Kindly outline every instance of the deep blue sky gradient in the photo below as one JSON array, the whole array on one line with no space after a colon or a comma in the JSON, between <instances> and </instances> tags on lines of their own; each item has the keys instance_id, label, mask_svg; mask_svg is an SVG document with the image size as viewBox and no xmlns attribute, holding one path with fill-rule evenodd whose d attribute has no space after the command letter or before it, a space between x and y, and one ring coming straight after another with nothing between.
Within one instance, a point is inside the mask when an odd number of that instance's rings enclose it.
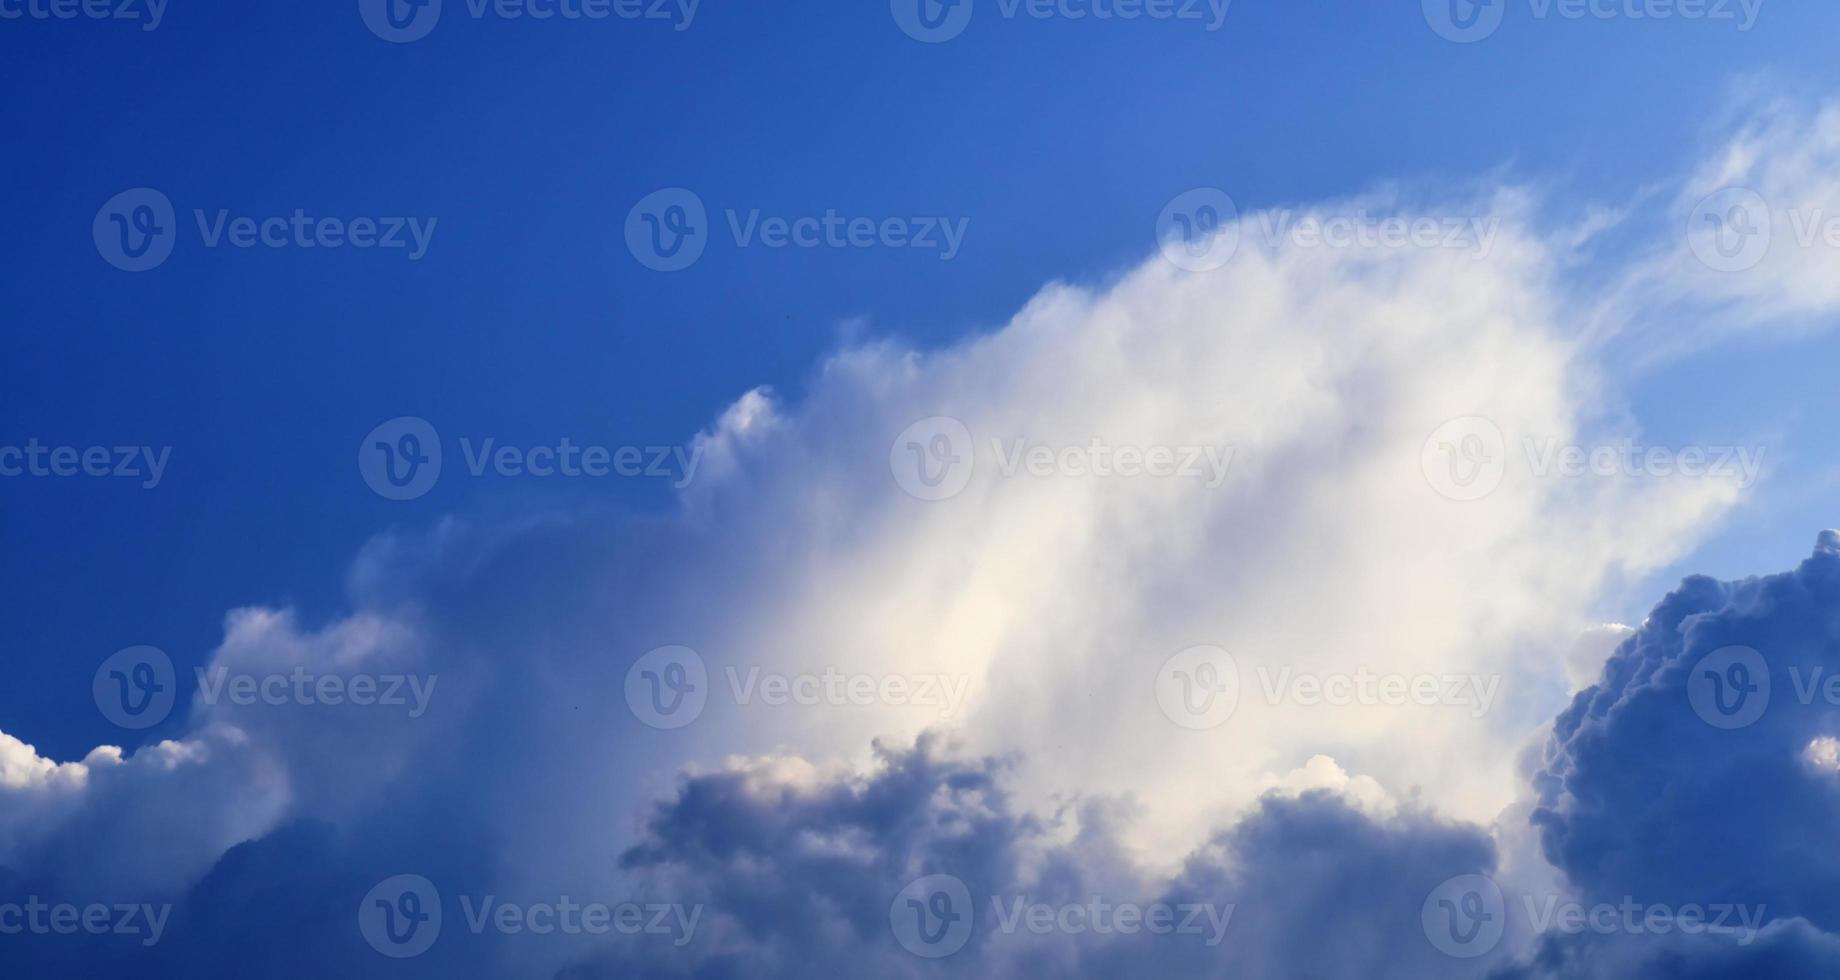
<instances>
[{"instance_id":1,"label":"deep blue sky gradient","mask_svg":"<svg viewBox=\"0 0 1840 980\"><path fill-rule=\"evenodd\" d=\"M387 417L423 415L447 434L530 443L682 443L743 391L764 383L795 399L816 360L847 336L895 333L929 346L999 324L1047 280L1097 281L1150 253L1158 209L1191 186L1222 186L1246 209L1357 192L1380 176L1457 182L1491 170L1559 180L1568 199L1615 201L1689 161L1733 77L1768 70L1789 86L1834 91L1840 7L1770 1L1748 35L1721 23L1535 20L1516 2L1497 36L1468 47L1440 40L1412 1L1238 0L1219 34L1191 22L1006 20L984 8L963 37L941 46L915 43L880 2L704 3L687 32L660 23L470 20L457 0L429 39L395 46L370 34L351 2L285 4L172 1L159 30L85 21L0 21L0 191L1 443L172 445L166 480L152 492L115 480L0 479L0 726L57 758L181 731L184 712L144 736L115 730L93 710L88 681L103 657L133 643L164 647L187 676L216 643L228 608L291 602L313 623L340 609L345 566L367 538L385 528L589 495L640 508L667 503L659 482L446 479L426 498L395 504L369 492L353 465L359 437ZM1659 444L1746 438L1725 420L1779 420L1787 441L1772 450L1804 489L1750 510L1682 568L1729 577L1777 568L1805 553L1814 529L1835 523L1822 483L1840 399L1830 381L1840 341L1827 338L1690 359L1632 380L1632 411ZM622 222L639 197L669 185L695 189L714 211L968 218L966 248L949 263L922 251L736 248L720 237L693 269L669 276L643 268L624 248ZM191 209L246 215L412 215L439 219L429 254L417 263L390 252L201 248ZM179 207L180 246L163 267L134 276L105 264L91 242L91 220L105 199L137 185L159 188ZM1606 601L1605 618L1639 614L1656 591L1647 585Z\"/></svg>"}]
</instances>

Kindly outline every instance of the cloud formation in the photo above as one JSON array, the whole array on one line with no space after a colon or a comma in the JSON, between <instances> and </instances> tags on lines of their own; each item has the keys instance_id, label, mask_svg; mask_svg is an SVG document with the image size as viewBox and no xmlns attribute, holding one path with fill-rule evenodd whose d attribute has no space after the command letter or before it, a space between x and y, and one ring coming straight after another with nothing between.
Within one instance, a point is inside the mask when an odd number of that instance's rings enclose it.
<instances>
[{"instance_id":1,"label":"cloud formation","mask_svg":"<svg viewBox=\"0 0 1840 980\"><path fill-rule=\"evenodd\" d=\"M446 918L437 944L389 968L406 976L789 975L819 967L907 976L935 971L900 942L890 908L915 878L951 874L979 901L976 926L952 962L977 975L1121 976L1143 965L1254 976L1473 976L1478 966L1566 975L1575 962L1671 965L1682 945L1535 936L1518 926L1480 964L1447 955L1426 938L1424 903L1452 877L1498 877L1511 893L1564 886L1567 899L1762 902L1771 925L1743 957L1829 957L1834 868L1814 839L1835 804L1829 713L1782 710L1738 733L1704 724L1683 695L1697 655L1736 642L1762 650L1779 699L1791 666L1826 668L1835 557L1824 550L1792 576L1734 585L1691 579L1609 658L1600 681L1563 707L1590 655L1566 657L1604 589L1681 557L1741 496L1723 475L1557 472L1541 460L1634 438L1594 339L1624 313L1577 270L1581 236L1528 191L1494 188L1468 196L1319 202L1296 213L1325 223L1360 211L1464 220L1496 229L1488 250L1260 239L1249 215L1231 263L1202 273L1159 255L1100 286L1048 285L1003 327L933 352L883 340L841 350L820 367L797 404L749 391L699 435L700 473L668 513L547 512L490 524L451 518L421 533L382 535L352 565L348 614L317 626L282 608L233 611L208 678L419 679L421 713L288 693L275 702L193 694L188 735L127 755L110 746L63 765L0 735L0 900L172 903L169 937L134 962L145 977L264 965L273 976L373 969L383 962L357 927L374 885L401 874L426 877ZM471 915L485 898L525 910L571 902L695 905L703 917L688 939L508 929ZM991 897L1065 908L1092 900L1207 911L1203 933L992 929ZM1826 153L1833 115L1826 111L1734 136L1738 162L1786 200L1824 179L1800 152ZM48 976L132 953L115 942L35 934L0 946L0 962ZM693 650L700 714L670 727L636 707L634 683L689 690L650 650ZM1669 302L1740 303L1761 323L1829 302L1813 285L1792 308L1675 291ZM1636 258L1610 296L1657 295L1659 259ZM1528 792L1516 753L1563 708ZM1183 717L1168 685L1205 681L1209 716ZM911 694L929 679L965 692L952 712ZM1546 863L1518 848L1522 811L1530 810ZM1670 229L1638 255L1689 250ZM809 703L770 697L777 678Z\"/></svg>"}]
</instances>

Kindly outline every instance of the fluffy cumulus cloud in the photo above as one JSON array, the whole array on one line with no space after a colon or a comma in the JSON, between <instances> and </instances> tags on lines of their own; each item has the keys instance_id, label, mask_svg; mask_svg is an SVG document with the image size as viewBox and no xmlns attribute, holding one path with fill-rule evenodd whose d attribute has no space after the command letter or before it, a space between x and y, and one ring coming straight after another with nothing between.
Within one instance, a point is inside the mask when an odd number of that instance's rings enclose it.
<instances>
[{"instance_id":1,"label":"fluffy cumulus cloud","mask_svg":"<svg viewBox=\"0 0 1840 980\"><path fill-rule=\"evenodd\" d=\"M1591 616L1602 592L1681 557L1741 496L1733 478L1555 467L1556 454L1634 440L1601 340L1640 327L1631 296L1728 308L1767 324L1832 302L1812 284L1786 310L1736 286L1712 298L1680 288L1669 263L1688 248L1670 221L1607 278L1589 251L1636 218L1572 220L1528 192L1490 187L1467 196L1322 202L1290 215L1326 221L1355 212L1461 218L1492 230L1488 248L1270 239L1249 214L1231 262L1196 272L1190 241L1096 286L1050 285L1001 327L936 351L877 341L829 357L797 403L748 392L698 437L704 465L668 514L544 513L488 525L459 518L375 540L353 563L346 616L312 625L281 608L233 612L205 678L360 677L401 685L399 705L192 695L189 734L127 755L111 746L64 764L0 735L0 901L144 903L169 910L161 942L25 932L0 943L9 974L85 976L131 963L136 976L735 976L812 974L1124 976L1148 970L1235 976L1691 975L1672 970L1784 970L1833 957L1834 867L1817 837L1835 803L1840 742L1822 703L1795 708L1790 668L1827 667L1834 555L1818 555L1791 577L1731 585L1692 579L1632 635ZM1781 114L1732 138L1715 173L1756 174L1774 200L1820 194L1833 116ZM1755 936L1607 933L1528 921L1550 901L1766 906ZM1686 698L1701 653L1746 643L1766 657L1771 712L1742 730L1707 725ZM1479 911L1494 940L1459 942L1436 931ZM433 935L412 957L379 936ZM1794 264L1759 266L1771 277L1815 274ZM925 939L951 924L949 957Z\"/></svg>"},{"instance_id":2,"label":"fluffy cumulus cloud","mask_svg":"<svg viewBox=\"0 0 1840 980\"><path fill-rule=\"evenodd\" d=\"M1753 949L1723 948L1712 957L1742 975L1827 975L1840 965L1835 933L1840 927L1840 869L1825 833L1840 817L1840 787L1827 750L1840 726L1840 691L1829 683L1840 663L1840 533L1824 533L1813 555L1792 572L1730 584L1694 577L1665 599L1607 663L1600 683L1581 693L1555 723L1552 741L1533 778L1539 802L1532 816L1545 855L1591 903L1634 901L1667 908L1742 906L1773 927ZM1623 958L1646 957L1657 976L1694 944L1684 937L1656 948L1617 952ZM1582 972L1575 942L1554 941L1540 961L1565 965L1559 976ZM1826 968L1797 973L1780 967L1786 963L1821 963ZM1590 975L1632 975L1607 969Z\"/></svg>"}]
</instances>

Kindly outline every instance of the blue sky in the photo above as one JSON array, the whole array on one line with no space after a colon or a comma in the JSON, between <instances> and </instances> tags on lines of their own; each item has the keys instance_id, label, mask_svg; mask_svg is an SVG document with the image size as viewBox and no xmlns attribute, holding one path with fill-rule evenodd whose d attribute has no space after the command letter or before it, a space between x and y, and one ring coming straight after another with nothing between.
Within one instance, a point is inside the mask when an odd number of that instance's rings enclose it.
<instances>
[{"instance_id":1,"label":"blue sky","mask_svg":"<svg viewBox=\"0 0 1840 980\"><path fill-rule=\"evenodd\" d=\"M1765 1L1748 31L1729 21L1541 16L1532 0L1508 0L1501 28L1476 44L1440 38L1417 3L1234 2L1220 31L1193 20L1004 17L998 0L980 0L963 35L934 45L904 35L885 3L701 4L690 21L477 18L453 0L427 38L392 44L369 30L355 6L169 3L159 21L0 18L0 127L11 138L0 178L8 382L0 388L0 445L171 447L158 487L132 480L0 478L0 728L51 760L78 760L100 743L133 750L192 730L184 710L144 733L118 729L94 707L91 676L112 651L145 643L167 651L184 677L214 659L231 609L291 608L308 631L376 601L353 560L381 533L417 542L450 517L483 528L610 513L637 526L681 507L669 480L466 478L455 435L519 445L682 446L763 385L798 426L849 428L854 397L825 397L827 356L889 337L918 351L953 350L999 328L1054 281L1105 291L1157 250L1158 211L1189 188L1221 187L1245 214L1403 187L1407 199L1462 199L1498 185L1534 188L1553 226L1683 180L1721 145L1748 91L1816 105L1840 90L1840 9ZM1600 412L1651 445L1763 445L1765 479L1634 572L1580 573L1598 587L1566 610L1565 628L1640 619L1685 574L1733 579L1791 568L1834 515L1839 315L1816 308L1789 330L1759 330L1651 359L1652 338L1611 345L1590 366L1604 381ZM306 215L432 221L424 256L405 249L210 247L193 214ZM955 256L919 248L768 248L736 243L723 214L938 219L965 229ZM447 441L446 476L425 496L398 502L371 492L353 462L367 431L399 415L429 419ZM709 250L681 273L647 269L624 240L629 209L662 188L690 188L711 212ZM154 187L176 206L177 247L155 270L125 273L99 254L92 223L116 193ZM607 579L709 582L718 599L655 587L658 610L766 604L719 570L659 559ZM503 580L431 585L427 608L460 608L563 577L573 560L497 557ZM1087 374L1045 352L1030 369L1077 384ZM798 556L805 546L754 529L735 536ZM674 547L622 529L619 548Z\"/></svg>"},{"instance_id":2,"label":"blue sky","mask_svg":"<svg viewBox=\"0 0 1840 980\"><path fill-rule=\"evenodd\" d=\"M7 484L7 650L29 681L0 692L0 714L24 720L39 744L74 752L101 734L81 709L93 651L155 640L184 660L203 660L227 607L282 598L328 613L348 556L376 530L524 494L524 487L455 485L406 508L369 495L347 464L352 441L383 418L416 414L470 431L643 443L683 441L740 392L764 383L796 397L817 358L854 330L934 344L998 324L1047 280L1099 281L1153 245L1155 212L1180 189L1219 185L1247 208L1349 194L1385 179L1452 179L1498 169L1564 182L1570 194L1614 200L1673 168L1704 135L1734 75L1772 70L1790 87L1822 91L1839 75L1826 46L1840 15L1817 5L1772 5L1748 33L1717 23L1539 20L1517 5L1493 38L1466 46L1441 40L1412 5L1238 4L1219 33L1196 22L981 18L944 46L911 41L879 5L841 4L801 12L706 6L683 32L664 22L481 20L451 14L421 43L383 43L349 10L171 8L152 33L132 23L20 20L0 36L16 91L0 118L22 146L5 181L15 376L0 397L16 432L69 443L136 441L175 448L170 480L152 494L121 487ZM715 250L685 274L656 275L626 254L618 230L633 201L668 185L692 188L717 207L787 214L948 215L969 220L963 251L951 261L893 250ZM96 208L118 190L159 187L182 213L433 216L439 222L426 257L201 248L195 234L154 274L127 276L97 259L88 231ZM1632 396L1643 422L1662 439L1706 438L1680 388L1741 403L1748 417L1793 425L1809 458L1829 449L1830 386L1780 383L1776 371L1815 371L1833 339L1683 366L1645 376ZM1709 569L1732 576L1765 570L1822 523L1819 499L1756 515L1741 544L1712 543ZM602 490L655 505L645 484Z\"/></svg>"}]
</instances>

